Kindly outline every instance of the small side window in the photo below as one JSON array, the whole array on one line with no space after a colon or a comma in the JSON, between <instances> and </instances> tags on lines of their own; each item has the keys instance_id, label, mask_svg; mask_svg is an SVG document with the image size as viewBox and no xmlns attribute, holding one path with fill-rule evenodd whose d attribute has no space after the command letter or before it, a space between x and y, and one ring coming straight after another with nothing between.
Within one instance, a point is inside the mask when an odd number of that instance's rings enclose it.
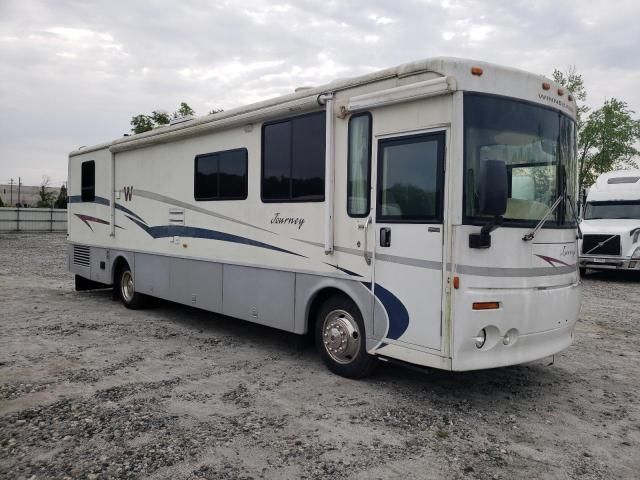
<instances>
[{"instance_id":1,"label":"small side window","mask_svg":"<svg viewBox=\"0 0 640 480\"><path fill-rule=\"evenodd\" d=\"M248 179L247 172L248 154L246 148L197 155L195 159L194 198L198 201L227 200L241 200L247 198L247 187Z\"/></svg>"},{"instance_id":2,"label":"small side window","mask_svg":"<svg viewBox=\"0 0 640 480\"><path fill-rule=\"evenodd\" d=\"M348 161L347 184L347 212L350 217L366 217L370 211L371 154L372 136L372 122L371 116L368 112L352 116L349 121L348 132Z\"/></svg>"},{"instance_id":3,"label":"small side window","mask_svg":"<svg viewBox=\"0 0 640 480\"><path fill-rule=\"evenodd\" d=\"M84 202L93 202L95 199L95 161L86 161L81 164L81 200Z\"/></svg>"}]
</instances>

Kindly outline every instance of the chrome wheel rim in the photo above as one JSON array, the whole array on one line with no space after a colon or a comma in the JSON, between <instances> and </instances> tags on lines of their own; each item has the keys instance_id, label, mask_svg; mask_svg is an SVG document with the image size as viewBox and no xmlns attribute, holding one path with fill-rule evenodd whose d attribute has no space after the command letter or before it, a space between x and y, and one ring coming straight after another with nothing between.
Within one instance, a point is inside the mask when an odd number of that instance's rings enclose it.
<instances>
[{"instance_id":1,"label":"chrome wheel rim","mask_svg":"<svg viewBox=\"0 0 640 480\"><path fill-rule=\"evenodd\" d=\"M121 283L121 292L123 299L127 302L132 301L135 293L134 286L133 274L129 271L125 271L122 276Z\"/></svg>"},{"instance_id":2,"label":"chrome wheel rim","mask_svg":"<svg viewBox=\"0 0 640 480\"><path fill-rule=\"evenodd\" d=\"M360 349L361 335L356 321L352 315L348 312L343 310L333 310L325 318L323 324L323 341L325 350L334 361L341 364L347 364L352 362Z\"/></svg>"}]
</instances>

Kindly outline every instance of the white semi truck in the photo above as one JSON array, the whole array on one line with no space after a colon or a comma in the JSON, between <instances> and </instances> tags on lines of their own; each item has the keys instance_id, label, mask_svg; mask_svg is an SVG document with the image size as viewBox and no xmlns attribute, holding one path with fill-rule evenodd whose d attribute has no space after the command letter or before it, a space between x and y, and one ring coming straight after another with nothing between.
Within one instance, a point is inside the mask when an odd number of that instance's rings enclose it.
<instances>
[{"instance_id":1,"label":"white semi truck","mask_svg":"<svg viewBox=\"0 0 640 480\"><path fill-rule=\"evenodd\" d=\"M588 192L581 225L583 236L580 247L580 257L579 261L581 274L585 274L587 269L611 269L640 270L640 169L614 171L602 174Z\"/></svg>"}]
</instances>

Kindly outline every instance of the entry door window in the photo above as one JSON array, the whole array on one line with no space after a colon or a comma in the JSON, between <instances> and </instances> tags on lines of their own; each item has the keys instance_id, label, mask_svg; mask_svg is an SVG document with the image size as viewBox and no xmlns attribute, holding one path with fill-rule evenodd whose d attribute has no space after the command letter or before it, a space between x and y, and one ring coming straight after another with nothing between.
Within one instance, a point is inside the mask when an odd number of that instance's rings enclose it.
<instances>
[{"instance_id":1,"label":"entry door window","mask_svg":"<svg viewBox=\"0 0 640 480\"><path fill-rule=\"evenodd\" d=\"M378 175L377 216L378 222L393 223L442 223L442 195L444 155L444 133L436 133L383 140L379 141L378 162Z\"/></svg>"}]
</instances>

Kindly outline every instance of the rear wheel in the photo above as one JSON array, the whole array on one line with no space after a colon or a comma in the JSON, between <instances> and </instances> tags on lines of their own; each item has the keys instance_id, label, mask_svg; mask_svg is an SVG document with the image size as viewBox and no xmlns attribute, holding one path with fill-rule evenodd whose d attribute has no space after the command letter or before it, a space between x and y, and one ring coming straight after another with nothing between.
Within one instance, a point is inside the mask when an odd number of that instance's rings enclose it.
<instances>
[{"instance_id":1,"label":"rear wheel","mask_svg":"<svg viewBox=\"0 0 640 480\"><path fill-rule=\"evenodd\" d=\"M135 291L135 286L133 273L128 265L124 264L119 270L117 276L117 281L114 287L124 306L130 309L139 309L144 307L146 302L146 296Z\"/></svg>"},{"instance_id":2,"label":"rear wheel","mask_svg":"<svg viewBox=\"0 0 640 480\"><path fill-rule=\"evenodd\" d=\"M339 375L350 378L361 378L366 376L374 370L377 364L376 358L366 352L366 338L364 326L361 314L354 302L344 296L336 296L328 298L319 310L315 325L315 337L316 345L323 361L331 371Z\"/></svg>"}]
</instances>

